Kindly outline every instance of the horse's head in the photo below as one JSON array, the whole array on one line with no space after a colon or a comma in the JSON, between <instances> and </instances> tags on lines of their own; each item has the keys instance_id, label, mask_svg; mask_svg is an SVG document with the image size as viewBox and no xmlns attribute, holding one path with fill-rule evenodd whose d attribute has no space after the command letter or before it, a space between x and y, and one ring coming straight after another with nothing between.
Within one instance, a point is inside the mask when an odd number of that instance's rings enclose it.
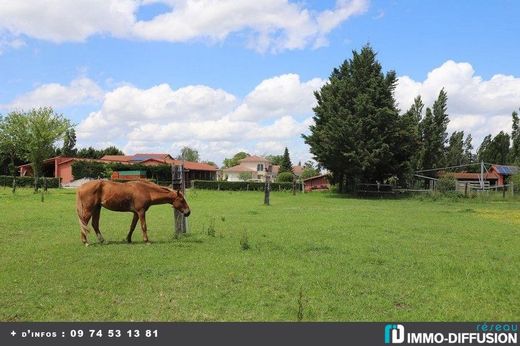
<instances>
[{"instance_id":1,"label":"horse's head","mask_svg":"<svg viewBox=\"0 0 520 346\"><path fill-rule=\"evenodd\" d=\"M172 207L179 211L180 212L186 217L190 216L191 211L188 204L183 195L179 190L176 190L173 198Z\"/></svg>"}]
</instances>

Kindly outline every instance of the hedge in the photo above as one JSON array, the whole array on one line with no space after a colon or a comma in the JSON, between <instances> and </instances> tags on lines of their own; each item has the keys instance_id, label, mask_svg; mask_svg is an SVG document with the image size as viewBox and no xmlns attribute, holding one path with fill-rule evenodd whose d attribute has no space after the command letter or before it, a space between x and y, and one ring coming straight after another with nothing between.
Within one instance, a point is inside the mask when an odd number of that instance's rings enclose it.
<instances>
[{"instance_id":1,"label":"hedge","mask_svg":"<svg viewBox=\"0 0 520 346\"><path fill-rule=\"evenodd\" d=\"M16 176L16 187L34 187L34 177L28 176ZM0 182L1 186L12 187L13 181L13 176L9 176L1 175L0 178ZM54 178L47 177L47 188L58 188L60 179L52 177ZM44 186L44 178L39 176L38 183L39 188Z\"/></svg>"},{"instance_id":2,"label":"hedge","mask_svg":"<svg viewBox=\"0 0 520 346\"><path fill-rule=\"evenodd\" d=\"M192 180L192 186L197 189L217 190L228 191L264 191L265 183L263 182L240 182L220 181ZM292 190L292 183L278 183L274 182L270 184L271 186L271 191L288 191ZM296 184L296 188L301 191L301 184Z\"/></svg>"},{"instance_id":3,"label":"hedge","mask_svg":"<svg viewBox=\"0 0 520 346\"><path fill-rule=\"evenodd\" d=\"M93 161L77 161L72 164L72 172L74 179L89 178L110 178L113 171L146 171L146 177L149 179L164 181L171 181L171 166L167 164L163 164L155 166L148 166L140 164L105 163Z\"/></svg>"}]
</instances>

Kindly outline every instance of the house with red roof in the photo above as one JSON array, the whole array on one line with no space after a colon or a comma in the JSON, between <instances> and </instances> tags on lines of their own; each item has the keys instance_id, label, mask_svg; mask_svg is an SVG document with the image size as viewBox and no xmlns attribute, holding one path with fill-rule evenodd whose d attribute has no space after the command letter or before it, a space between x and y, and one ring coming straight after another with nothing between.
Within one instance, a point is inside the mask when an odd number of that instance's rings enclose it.
<instances>
[{"instance_id":1,"label":"house with red roof","mask_svg":"<svg viewBox=\"0 0 520 346\"><path fill-rule=\"evenodd\" d=\"M268 170L273 181L278 175L280 166L276 165L272 165L270 161L263 157L254 155L251 155L239 161L238 165L232 167L226 168L222 170L223 178L228 181L242 181L247 176L249 177L245 180L258 181L264 181ZM303 171L303 167L299 166L293 166L293 173L299 177Z\"/></svg>"},{"instance_id":2,"label":"house with red roof","mask_svg":"<svg viewBox=\"0 0 520 346\"><path fill-rule=\"evenodd\" d=\"M72 172L72 166L74 162L81 161L91 161L105 163L140 164L150 166L163 165L165 164L184 165L185 181L188 187L192 180L216 180L217 167L204 163L177 160L168 154L136 154L134 155L104 155L100 160L59 156L47 159L43 163L43 175L47 177L59 177L62 184L67 184L74 180ZM20 176L33 176L33 171L30 163L19 166Z\"/></svg>"},{"instance_id":3,"label":"house with red roof","mask_svg":"<svg viewBox=\"0 0 520 346\"><path fill-rule=\"evenodd\" d=\"M79 158L60 156L55 157L44 160L42 168L43 172L43 176L48 177L55 177L60 178L60 183L65 184L70 182L74 180L72 173L72 163L79 161L85 161L104 162L101 160L89 159L83 158ZM33 176L33 170L30 163L19 166L20 176Z\"/></svg>"},{"instance_id":4,"label":"house with red roof","mask_svg":"<svg viewBox=\"0 0 520 346\"><path fill-rule=\"evenodd\" d=\"M218 167L205 163L195 162L178 160L173 158L170 154L163 154L149 153L147 154L137 154L129 156L125 155L106 155L100 159L106 162L117 162L125 164L141 164L147 166L154 166L167 164L170 165L183 165L184 169L185 179L186 186L190 186L191 180L216 180L217 172Z\"/></svg>"}]
</instances>

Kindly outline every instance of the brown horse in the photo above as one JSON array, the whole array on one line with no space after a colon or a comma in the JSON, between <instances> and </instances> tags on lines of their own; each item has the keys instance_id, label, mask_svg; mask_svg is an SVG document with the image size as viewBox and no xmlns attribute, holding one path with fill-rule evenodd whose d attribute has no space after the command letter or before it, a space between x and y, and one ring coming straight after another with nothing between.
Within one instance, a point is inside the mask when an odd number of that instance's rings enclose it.
<instances>
[{"instance_id":1,"label":"brown horse","mask_svg":"<svg viewBox=\"0 0 520 346\"><path fill-rule=\"evenodd\" d=\"M125 183L98 180L85 183L77 189L77 196L76 200L78 217L81 228L81 239L84 244L88 246L87 236L88 230L88 223L92 217L92 226L96 233L99 242L105 242L99 228L99 222L101 207L114 211L125 212L131 212L134 214L130 229L126 239L129 244L138 220L140 220L144 242L148 242L147 229L145 217L145 213L151 205L162 204L169 203L186 217L190 215L190 209L184 197L180 191L176 191L145 181L133 181Z\"/></svg>"}]
</instances>

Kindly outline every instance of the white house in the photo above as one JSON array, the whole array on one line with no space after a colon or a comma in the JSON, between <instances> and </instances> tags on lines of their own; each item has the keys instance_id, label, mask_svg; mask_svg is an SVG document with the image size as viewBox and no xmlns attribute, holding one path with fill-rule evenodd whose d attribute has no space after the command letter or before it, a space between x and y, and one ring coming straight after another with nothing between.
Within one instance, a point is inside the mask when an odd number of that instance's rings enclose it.
<instances>
[{"instance_id":1,"label":"white house","mask_svg":"<svg viewBox=\"0 0 520 346\"><path fill-rule=\"evenodd\" d=\"M239 161L239 165L234 166L229 168L223 169L224 178L225 180L227 176L227 181L241 181L246 180L261 181L265 181L266 171L271 165L269 161L265 158L252 155L254 156L249 156ZM250 175L250 178L244 179L246 175Z\"/></svg>"}]
</instances>

